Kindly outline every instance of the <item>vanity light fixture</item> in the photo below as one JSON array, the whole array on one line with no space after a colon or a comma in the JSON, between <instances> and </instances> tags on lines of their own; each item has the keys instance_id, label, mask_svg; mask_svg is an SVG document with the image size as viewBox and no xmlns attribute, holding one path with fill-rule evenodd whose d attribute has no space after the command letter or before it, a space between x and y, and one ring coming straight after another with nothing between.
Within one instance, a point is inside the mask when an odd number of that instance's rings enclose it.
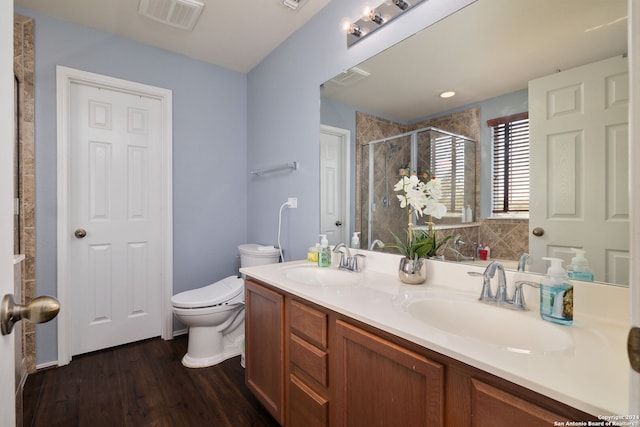
<instances>
[{"instance_id":1,"label":"vanity light fixture","mask_svg":"<svg viewBox=\"0 0 640 427\"><path fill-rule=\"evenodd\" d=\"M410 5L409 3L403 0L393 0L393 3L399 8L403 11L407 9Z\"/></svg>"},{"instance_id":2,"label":"vanity light fixture","mask_svg":"<svg viewBox=\"0 0 640 427\"><path fill-rule=\"evenodd\" d=\"M441 93L440 93L439 97L444 99L453 97L457 93L454 91L445 91Z\"/></svg>"},{"instance_id":3,"label":"vanity light fixture","mask_svg":"<svg viewBox=\"0 0 640 427\"><path fill-rule=\"evenodd\" d=\"M383 24L384 20L382 16L379 12L374 9L373 9L368 13L368 18L373 22L379 25Z\"/></svg>"},{"instance_id":4,"label":"vanity light fixture","mask_svg":"<svg viewBox=\"0 0 640 427\"><path fill-rule=\"evenodd\" d=\"M377 0L381 3L376 7L369 6L364 9L363 13L358 19L342 21L344 23L343 30L347 35L347 46L349 47L371 34L378 29L383 27L402 14L407 12L426 0L411 0L411 4L405 0Z\"/></svg>"},{"instance_id":5,"label":"vanity light fixture","mask_svg":"<svg viewBox=\"0 0 640 427\"><path fill-rule=\"evenodd\" d=\"M356 37L361 37L362 33L362 32L359 26L355 24L350 24L347 30L347 33Z\"/></svg>"}]
</instances>

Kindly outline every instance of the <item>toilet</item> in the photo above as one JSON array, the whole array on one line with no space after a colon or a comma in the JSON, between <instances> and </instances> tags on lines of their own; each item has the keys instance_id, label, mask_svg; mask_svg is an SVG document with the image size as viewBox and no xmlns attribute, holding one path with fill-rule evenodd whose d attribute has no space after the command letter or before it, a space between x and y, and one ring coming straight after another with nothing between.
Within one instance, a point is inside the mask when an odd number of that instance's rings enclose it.
<instances>
[{"instance_id":1,"label":"toilet","mask_svg":"<svg viewBox=\"0 0 640 427\"><path fill-rule=\"evenodd\" d=\"M242 353L244 340L244 279L234 275L203 287L179 293L171 298L173 312L177 319L188 327L188 346L187 353L182 360L183 365L190 368L199 368L211 366ZM280 256L279 250L271 246L265 246L254 244L243 244L238 247L241 260L241 267L247 267L267 264L278 263Z\"/></svg>"}]
</instances>

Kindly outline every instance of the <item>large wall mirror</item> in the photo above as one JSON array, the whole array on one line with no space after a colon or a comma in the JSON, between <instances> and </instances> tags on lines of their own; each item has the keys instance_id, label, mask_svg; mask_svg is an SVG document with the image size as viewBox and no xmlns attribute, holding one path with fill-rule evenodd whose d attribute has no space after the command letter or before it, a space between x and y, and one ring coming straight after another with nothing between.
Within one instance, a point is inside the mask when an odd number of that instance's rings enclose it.
<instances>
[{"instance_id":1,"label":"large wall mirror","mask_svg":"<svg viewBox=\"0 0 640 427\"><path fill-rule=\"evenodd\" d=\"M346 160L350 174L341 185L339 175L325 174L322 163L332 159L321 154L321 194L348 194L350 210L344 222L350 225L338 238L346 242L353 231L360 231L363 248L379 236L368 237L370 203L377 203L377 209L387 209L383 200L395 200L395 196L368 201L361 174L369 172L363 153L368 142L430 126L477 140L475 179L477 189L472 224L455 223L454 211L443 224L442 232L461 237L457 251L473 257L478 243L491 242L493 258L515 267L522 252L532 253L533 262L526 270L543 273L547 266L540 256L560 256L568 263L574 255L570 248L584 248L596 281L628 286L629 253L628 148L628 76L617 68L601 79L603 86L601 91L588 88L593 70L614 66L626 69L627 33L627 0L480 0L324 83L321 89L321 125L330 132L321 131L321 146L340 144L334 135L350 135ZM529 112L531 139L531 181L530 213L494 215L492 205L492 131L487 122L493 119ZM392 143L380 154L381 168L395 172L407 162L397 144ZM587 135L594 119L579 124L572 117L589 111L595 118L608 117L594 136ZM444 255L448 261L477 263L447 250ZM563 119L563 128L553 128L547 120L554 115ZM446 99L439 96L444 91L456 91L455 96ZM587 145L596 139L597 151L591 152ZM580 77L577 81L562 80L577 73ZM535 227L544 231L542 237L531 233ZM342 223L332 210L331 222ZM600 223L590 221L596 212ZM610 118L613 108L619 115ZM402 19L392 24L402 26Z\"/></svg>"}]
</instances>

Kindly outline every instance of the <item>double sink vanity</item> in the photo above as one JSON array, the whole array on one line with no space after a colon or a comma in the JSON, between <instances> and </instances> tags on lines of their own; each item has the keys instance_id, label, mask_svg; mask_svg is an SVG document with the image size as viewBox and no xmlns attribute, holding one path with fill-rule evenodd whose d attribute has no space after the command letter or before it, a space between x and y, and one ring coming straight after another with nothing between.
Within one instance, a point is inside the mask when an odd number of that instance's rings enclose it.
<instances>
[{"instance_id":1,"label":"double sink vanity","mask_svg":"<svg viewBox=\"0 0 640 427\"><path fill-rule=\"evenodd\" d=\"M574 326L555 325L539 318L538 289L527 287L522 291L529 310L517 311L477 301L484 281L468 275L469 270L481 274L484 268L429 260L427 283L420 285L404 285L396 278L399 256L366 251L366 268L357 273L300 261L240 269L246 276L246 382L250 389L281 425L294 426L361 425L536 426L585 421L598 422L611 415L626 415L628 411L629 364L626 354L626 336L628 329L628 289L575 281ZM508 293L512 293L515 281L539 281L541 277L521 272L507 272Z\"/></svg>"}]
</instances>

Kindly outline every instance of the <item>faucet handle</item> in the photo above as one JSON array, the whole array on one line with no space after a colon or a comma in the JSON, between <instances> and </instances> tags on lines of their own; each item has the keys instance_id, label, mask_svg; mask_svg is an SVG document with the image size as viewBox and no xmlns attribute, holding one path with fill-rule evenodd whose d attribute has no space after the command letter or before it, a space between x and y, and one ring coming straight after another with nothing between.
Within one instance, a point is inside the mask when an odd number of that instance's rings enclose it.
<instances>
[{"instance_id":1,"label":"faucet handle","mask_svg":"<svg viewBox=\"0 0 640 427\"><path fill-rule=\"evenodd\" d=\"M540 288L540 284L538 283L522 280L524 281L516 281L515 286L514 295L512 301L510 302L510 306L515 309L522 310L527 310L526 303L524 297L523 289L523 285L527 285L536 288Z\"/></svg>"},{"instance_id":2,"label":"faucet handle","mask_svg":"<svg viewBox=\"0 0 640 427\"><path fill-rule=\"evenodd\" d=\"M362 254L357 254L352 257L350 268L350 269L355 272L359 272L363 270L364 268L365 263L366 255Z\"/></svg>"},{"instance_id":3,"label":"faucet handle","mask_svg":"<svg viewBox=\"0 0 640 427\"><path fill-rule=\"evenodd\" d=\"M493 296L490 283L490 279L489 275L485 273L481 273L473 271L466 272L470 276L479 277L483 277L483 285L479 299L481 301L487 302L491 302L495 301L495 297Z\"/></svg>"}]
</instances>

